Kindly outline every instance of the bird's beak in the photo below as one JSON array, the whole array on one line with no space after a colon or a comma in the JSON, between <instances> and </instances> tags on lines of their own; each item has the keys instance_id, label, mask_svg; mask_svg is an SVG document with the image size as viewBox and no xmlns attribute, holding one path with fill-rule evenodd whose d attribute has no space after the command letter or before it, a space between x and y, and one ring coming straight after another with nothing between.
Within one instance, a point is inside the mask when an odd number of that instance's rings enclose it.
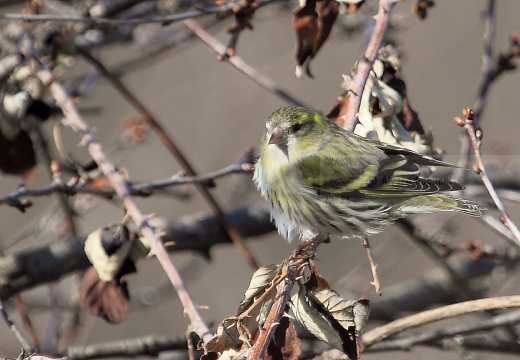
<instances>
[{"instance_id":1,"label":"bird's beak","mask_svg":"<svg viewBox=\"0 0 520 360\"><path fill-rule=\"evenodd\" d=\"M286 143L286 139L287 140L284 133L280 128L276 127L271 134L270 138L269 139L268 144L277 144L277 145Z\"/></svg>"}]
</instances>

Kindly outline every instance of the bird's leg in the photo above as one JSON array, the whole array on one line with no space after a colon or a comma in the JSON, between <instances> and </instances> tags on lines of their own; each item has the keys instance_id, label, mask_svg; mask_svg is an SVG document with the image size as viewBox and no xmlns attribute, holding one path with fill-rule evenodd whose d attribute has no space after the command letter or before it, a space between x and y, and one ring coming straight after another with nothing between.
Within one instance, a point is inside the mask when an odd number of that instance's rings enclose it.
<instances>
[{"instance_id":1,"label":"bird's leg","mask_svg":"<svg viewBox=\"0 0 520 360\"><path fill-rule=\"evenodd\" d=\"M292 254L291 258L305 257L310 259L314 258L317 249L320 244L325 243L330 243L330 237L325 237L317 235L312 238L304 242L295 249Z\"/></svg>"}]
</instances>

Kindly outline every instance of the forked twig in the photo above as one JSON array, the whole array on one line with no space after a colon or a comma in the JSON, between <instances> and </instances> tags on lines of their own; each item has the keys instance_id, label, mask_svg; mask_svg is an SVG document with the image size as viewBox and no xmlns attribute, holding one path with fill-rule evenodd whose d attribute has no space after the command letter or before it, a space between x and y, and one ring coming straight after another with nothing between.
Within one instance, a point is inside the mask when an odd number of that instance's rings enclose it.
<instances>
[{"instance_id":1,"label":"forked twig","mask_svg":"<svg viewBox=\"0 0 520 360\"><path fill-rule=\"evenodd\" d=\"M480 119L480 116L484 108L485 102L487 98L488 91L493 80L493 66L492 62L494 42L496 29L496 23L495 0L488 0L487 7L484 16L485 26L483 36L483 44L484 51L482 57L482 65L481 78L477 97L474 102L473 107L475 111L475 118L477 124ZM461 139L459 160L457 164L459 168L454 169L453 178L459 182L463 183L467 174L465 170L468 166L470 160L471 146L469 138L463 135Z\"/></svg>"},{"instance_id":2,"label":"forked twig","mask_svg":"<svg viewBox=\"0 0 520 360\"><path fill-rule=\"evenodd\" d=\"M249 173L252 171L254 155L249 151L244 158L219 170L206 174L198 176L187 176L183 174L178 174L168 178L142 183L127 183L129 193L135 196L149 196L152 189L159 189L177 185L206 183L231 174L242 173ZM10 194L0 198L0 204L7 204L19 208L24 208L24 203L20 198L30 196L34 197L47 196L53 193L60 192L66 195L71 195L81 193L85 193L109 197L116 194L114 189L109 187L96 187L88 186L88 183L80 181L81 179L77 181L64 182L61 178L57 178L49 184L40 188L32 189L25 186L20 186L17 190ZM29 202L25 206L29 206Z\"/></svg>"},{"instance_id":3,"label":"forked twig","mask_svg":"<svg viewBox=\"0 0 520 360\"><path fill-rule=\"evenodd\" d=\"M378 295L381 295L381 289L379 279L377 273L377 263L375 263L370 245L367 237L363 237L363 245L366 250L372 273L373 277L373 281L369 283L374 286L375 290Z\"/></svg>"},{"instance_id":4,"label":"forked twig","mask_svg":"<svg viewBox=\"0 0 520 360\"><path fill-rule=\"evenodd\" d=\"M464 109L463 113L463 117L456 117L455 121L459 126L464 127L468 135L474 151L476 161L476 165L473 170L481 177L482 181L489 193L497 208L501 214L500 219L508 228L513 234L516 240L517 241L511 242L520 248L520 231L516 225L509 216L506 209L498 195L491 181L487 175L481 152L480 150L482 134L482 130L478 128L475 130L473 118L474 114L471 109Z\"/></svg>"}]
</instances>

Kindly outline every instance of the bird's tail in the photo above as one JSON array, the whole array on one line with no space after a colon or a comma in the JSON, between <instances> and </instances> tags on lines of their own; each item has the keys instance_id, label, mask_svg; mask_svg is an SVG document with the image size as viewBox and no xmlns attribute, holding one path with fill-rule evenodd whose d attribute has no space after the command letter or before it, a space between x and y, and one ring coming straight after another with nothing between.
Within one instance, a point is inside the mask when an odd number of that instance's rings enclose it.
<instances>
[{"instance_id":1,"label":"bird's tail","mask_svg":"<svg viewBox=\"0 0 520 360\"><path fill-rule=\"evenodd\" d=\"M453 211L475 217L481 217L482 209L474 201L455 198L441 193L437 193L433 194L425 195L409 198L394 205L392 210L403 215L436 212L441 211Z\"/></svg>"}]
</instances>

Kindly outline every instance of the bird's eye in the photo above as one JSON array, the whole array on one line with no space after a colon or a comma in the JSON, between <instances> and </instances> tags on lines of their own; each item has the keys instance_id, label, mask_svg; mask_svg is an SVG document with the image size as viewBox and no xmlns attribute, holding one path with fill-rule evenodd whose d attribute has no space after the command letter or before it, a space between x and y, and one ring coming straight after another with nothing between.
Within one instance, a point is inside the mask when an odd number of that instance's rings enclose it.
<instances>
[{"instance_id":1,"label":"bird's eye","mask_svg":"<svg viewBox=\"0 0 520 360\"><path fill-rule=\"evenodd\" d=\"M292 133L296 133L300 131L302 127L302 124L296 123L297 124L293 124L290 129Z\"/></svg>"}]
</instances>

